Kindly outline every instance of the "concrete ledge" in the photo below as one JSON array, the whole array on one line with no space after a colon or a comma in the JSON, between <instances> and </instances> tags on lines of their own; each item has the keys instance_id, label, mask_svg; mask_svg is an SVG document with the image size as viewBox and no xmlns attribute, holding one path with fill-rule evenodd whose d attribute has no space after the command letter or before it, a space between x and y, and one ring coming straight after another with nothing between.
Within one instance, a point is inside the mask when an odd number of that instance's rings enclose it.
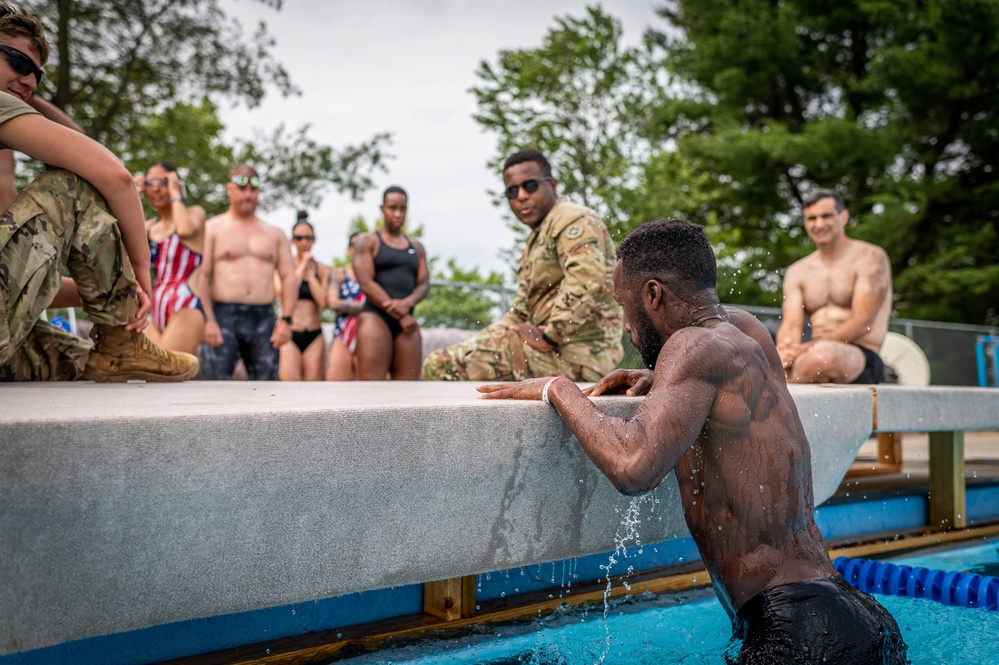
<instances>
[{"instance_id":1,"label":"concrete ledge","mask_svg":"<svg viewBox=\"0 0 999 665\"><path fill-rule=\"evenodd\" d=\"M999 390L992 388L941 387L931 386L924 387L886 386L879 385L874 388L877 396L876 417L876 430L882 432L921 432L971 430L999 430Z\"/></svg>"},{"instance_id":2,"label":"concrete ledge","mask_svg":"<svg viewBox=\"0 0 999 665\"><path fill-rule=\"evenodd\" d=\"M552 561L611 550L629 499L618 494L586 457L551 407L538 402L489 402L477 400L473 384L192 382L179 385L23 384L0 389L0 655L149 626ZM831 495L871 429L871 402L869 389L797 387L792 391L812 446L817 504ZM686 535L674 479L667 479L650 500L640 501L642 541L650 542ZM613 396L595 401L611 415L630 416L641 400Z\"/></svg>"}]
</instances>

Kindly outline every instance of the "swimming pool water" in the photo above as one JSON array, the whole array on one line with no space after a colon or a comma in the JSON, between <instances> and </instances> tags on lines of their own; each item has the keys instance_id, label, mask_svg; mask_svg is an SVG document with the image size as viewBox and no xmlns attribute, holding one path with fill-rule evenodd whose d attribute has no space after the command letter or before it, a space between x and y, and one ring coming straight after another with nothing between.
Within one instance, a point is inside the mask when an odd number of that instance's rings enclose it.
<instances>
[{"instance_id":1,"label":"swimming pool water","mask_svg":"<svg viewBox=\"0 0 999 665\"><path fill-rule=\"evenodd\" d=\"M603 606L575 609L541 619L500 626L479 627L474 634L431 639L350 659L351 664L381 663L399 665L587 665L595 663L622 665L676 663L684 665L721 665L730 642L731 622L710 589L664 597L632 598L612 606L605 622ZM912 665L936 665L952 663L999 663L999 612L948 606L928 600L878 595L878 600L894 615L906 640ZM908 565L993 575L999 571L998 539L983 544L891 559Z\"/></svg>"}]
</instances>

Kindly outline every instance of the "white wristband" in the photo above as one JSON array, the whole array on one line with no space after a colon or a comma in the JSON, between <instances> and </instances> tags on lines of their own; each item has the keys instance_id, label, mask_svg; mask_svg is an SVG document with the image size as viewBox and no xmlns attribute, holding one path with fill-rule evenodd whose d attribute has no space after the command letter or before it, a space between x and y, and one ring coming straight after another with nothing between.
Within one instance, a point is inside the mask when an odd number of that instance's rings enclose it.
<instances>
[{"instance_id":1,"label":"white wristband","mask_svg":"<svg viewBox=\"0 0 999 665\"><path fill-rule=\"evenodd\" d=\"M551 405L548 395L549 389L554 382L565 377L561 376L556 376L558 377L554 377L547 382L543 388L542 395L542 401L547 404Z\"/></svg>"}]
</instances>

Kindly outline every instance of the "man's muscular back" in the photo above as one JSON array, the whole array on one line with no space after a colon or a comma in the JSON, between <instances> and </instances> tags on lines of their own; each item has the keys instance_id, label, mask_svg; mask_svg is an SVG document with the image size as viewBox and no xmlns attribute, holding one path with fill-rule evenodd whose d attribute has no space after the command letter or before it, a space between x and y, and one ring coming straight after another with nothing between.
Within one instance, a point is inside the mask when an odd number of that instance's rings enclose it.
<instances>
[{"instance_id":1,"label":"man's muscular back","mask_svg":"<svg viewBox=\"0 0 999 665\"><path fill-rule=\"evenodd\" d=\"M812 516L811 452L783 377L780 361L767 330L752 316L739 310L728 309L729 321L683 332L705 337L704 343L711 348L705 355L714 366L698 368L712 378L716 392L705 427L675 469L683 503L686 522L725 601L733 611L760 592L780 584L833 575Z\"/></svg>"}]
</instances>

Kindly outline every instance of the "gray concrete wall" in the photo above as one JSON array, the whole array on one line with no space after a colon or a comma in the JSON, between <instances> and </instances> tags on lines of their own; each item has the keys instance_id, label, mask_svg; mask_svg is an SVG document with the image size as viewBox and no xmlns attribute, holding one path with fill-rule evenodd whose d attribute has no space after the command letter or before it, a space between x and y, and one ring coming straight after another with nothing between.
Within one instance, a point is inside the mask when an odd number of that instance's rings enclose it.
<instances>
[{"instance_id":1,"label":"gray concrete wall","mask_svg":"<svg viewBox=\"0 0 999 665\"><path fill-rule=\"evenodd\" d=\"M249 610L562 559L611 550L629 499L618 494L585 456L554 410L539 402L490 402L478 400L472 384L369 383L365 384L214 383L192 382L179 385L28 384L0 386L0 655L169 622ZM831 495L871 429L871 401L868 389L800 388L793 393L812 445L817 503ZM641 507L641 538L646 543L686 534L672 476ZM608 414L629 416L641 400L614 396L595 400Z\"/></svg>"},{"instance_id":2,"label":"gray concrete wall","mask_svg":"<svg viewBox=\"0 0 999 665\"><path fill-rule=\"evenodd\" d=\"M889 386L877 386L877 430L884 432L920 432L962 430L999 430L999 390L992 388Z\"/></svg>"}]
</instances>

